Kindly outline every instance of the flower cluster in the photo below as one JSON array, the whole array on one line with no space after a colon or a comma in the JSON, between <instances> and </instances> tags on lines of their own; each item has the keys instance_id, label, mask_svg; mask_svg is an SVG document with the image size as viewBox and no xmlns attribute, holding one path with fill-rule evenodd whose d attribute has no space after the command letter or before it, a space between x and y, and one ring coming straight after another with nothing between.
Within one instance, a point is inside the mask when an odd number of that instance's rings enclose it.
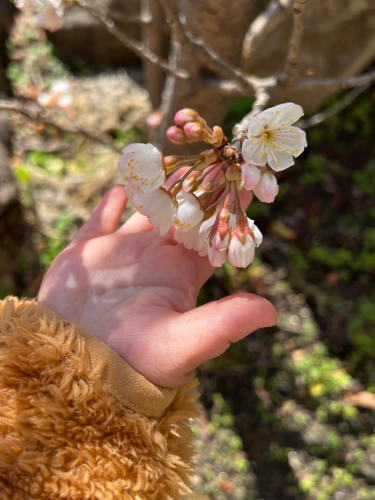
<instances>
[{"instance_id":1,"label":"flower cluster","mask_svg":"<svg viewBox=\"0 0 375 500\"><path fill-rule=\"evenodd\" d=\"M64 23L63 19L64 9L63 0L15 0L15 5L19 8L30 7L37 15L37 24L42 27L52 32L56 31L62 27Z\"/></svg>"},{"instance_id":2,"label":"flower cluster","mask_svg":"<svg viewBox=\"0 0 375 500\"><path fill-rule=\"evenodd\" d=\"M262 243L262 234L252 220L247 217L241 204L241 189L250 190L263 202L273 202L278 192L278 184L274 173L290 167L306 146L305 132L291 125L303 115L301 106L289 102L264 111L251 120L246 137L242 141L242 150L229 143L220 127L209 128L204 120L192 109L181 109L175 116L175 125L168 129L167 136L172 143L181 144L202 141L210 145L210 149L203 151L200 155L164 157L152 144L131 144L124 149L119 162L119 169L125 177L125 192L140 213L148 217L151 223L160 229L160 235L166 234L173 226L173 234L176 241L208 258L214 267L220 267L227 260L236 267L247 267L254 259L255 248Z\"/></svg>"}]
</instances>

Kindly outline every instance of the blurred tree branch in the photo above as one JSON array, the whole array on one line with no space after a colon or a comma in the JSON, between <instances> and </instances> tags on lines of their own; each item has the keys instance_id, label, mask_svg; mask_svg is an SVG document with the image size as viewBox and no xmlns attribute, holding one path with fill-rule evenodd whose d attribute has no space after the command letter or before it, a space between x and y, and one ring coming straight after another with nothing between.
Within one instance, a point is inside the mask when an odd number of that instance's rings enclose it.
<instances>
[{"instance_id":1,"label":"blurred tree branch","mask_svg":"<svg viewBox=\"0 0 375 500\"><path fill-rule=\"evenodd\" d=\"M290 38L283 78L281 78L281 84L290 87L295 86L298 80L298 66L300 62L300 58L302 43L302 39L304 28L304 15L308 0L295 0L293 7L293 29Z\"/></svg>"},{"instance_id":2,"label":"blurred tree branch","mask_svg":"<svg viewBox=\"0 0 375 500\"><path fill-rule=\"evenodd\" d=\"M45 109L34 101L28 101L13 99L0 99L0 110L19 113L33 121L39 122L48 125L52 126L61 132L79 134L86 138L98 143L105 145L117 152L121 153L121 149L115 146L112 139L108 137L102 137L92 133L79 127L73 122L70 119L70 126L68 126L58 123L52 118L47 115Z\"/></svg>"},{"instance_id":3,"label":"blurred tree branch","mask_svg":"<svg viewBox=\"0 0 375 500\"><path fill-rule=\"evenodd\" d=\"M157 0L141 0L140 15L126 17L117 12L109 15L92 7L87 0L74 0L78 5L101 23L108 32L136 54L145 64L146 82L154 109L162 105L164 116L161 120L159 138L170 122L176 107L191 105L186 99L199 100L200 107L209 109L207 100L211 99L212 116L217 117L222 114L230 98L236 96L255 96L253 108L233 129L235 140L241 140L250 120L265 108L280 89L307 90L332 88L336 89L363 88L375 81L375 70L359 76L319 79L299 78L298 66L300 61L304 24L304 17L308 0L272 0L264 11L255 16L255 20L244 26L244 10L248 5L244 0L231 25L227 21L227 13L220 1L208 0L204 7L214 18L195 11L202 8L195 1L178 3L173 0L159 0L165 12L172 39L172 46L168 61L161 57L161 41L158 29L159 8ZM230 32L241 23L240 50L245 68L250 68L253 56L279 26L290 18L293 24L283 71L264 77L259 77L242 69L238 57L232 57L237 49ZM37 109L14 99L0 102L0 109L19 112L32 119L52 125L64 131L80 133L98 142L109 145L111 140L77 129L74 124L66 130L47 117L42 108ZM116 25L116 21L123 24L134 23L140 24L142 32L142 42L124 33L124 26ZM304 122L306 127L321 121L322 113ZM354 91L343 99L343 106L357 95ZM163 92L163 72L168 76ZM214 38L218 35L224 37L218 41ZM223 32L223 26L229 30ZM338 104L337 109L344 109ZM326 111L324 116L333 111Z\"/></svg>"},{"instance_id":4,"label":"blurred tree branch","mask_svg":"<svg viewBox=\"0 0 375 500\"><path fill-rule=\"evenodd\" d=\"M245 69L251 67L253 54L260 49L263 44L266 43L267 39L276 28L286 20L288 16L288 12L292 6L293 0L272 0L266 9L251 23L243 41L242 52L242 57Z\"/></svg>"},{"instance_id":5,"label":"blurred tree branch","mask_svg":"<svg viewBox=\"0 0 375 500\"><path fill-rule=\"evenodd\" d=\"M176 68L170 65L142 43L125 33L117 27L113 19L108 17L105 13L97 11L97 10L87 5L87 3L83 0L75 0L76 2L82 9L86 11L99 21L108 32L116 38L126 47L132 50L140 59L157 66L165 72L173 75L178 78L187 79L189 75L188 71Z\"/></svg>"},{"instance_id":6,"label":"blurred tree branch","mask_svg":"<svg viewBox=\"0 0 375 500\"><path fill-rule=\"evenodd\" d=\"M297 125L303 129L307 129L321 123L327 119L338 114L347 107L354 102L354 100L366 90L371 85L369 84L359 87L355 88L348 93L343 99L330 108L322 112L318 113L307 119L300 120Z\"/></svg>"},{"instance_id":7,"label":"blurred tree branch","mask_svg":"<svg viewBox=\"0 0 375 500\"><path fill-rule=\"evenodd\" d=\"M148 21L142 24L142 38L144 46L151 52L155 54L159 57L161 52L161 37L160 30L158 29L160 18L160 5L158 0L141 0L141 19ZM160 105L161 101L162 87L163 83L162 78L162 72L160 67L154 64L149 60L145 60L144 65L146 86L149 92L153 109L157 109Z\"/></svg>"}]
</instances>

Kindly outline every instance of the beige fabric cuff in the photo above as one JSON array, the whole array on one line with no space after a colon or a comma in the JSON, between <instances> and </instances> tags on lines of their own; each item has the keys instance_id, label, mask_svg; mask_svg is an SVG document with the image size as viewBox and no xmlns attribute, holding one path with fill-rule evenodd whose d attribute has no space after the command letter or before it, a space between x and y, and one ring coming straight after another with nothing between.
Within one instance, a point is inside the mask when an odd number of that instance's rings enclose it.
<instances>
[{"instance_id":1,"label":"beige fabric cuff","mask_svg":"<svg viewBox=\"0 0 375 500\"><path fill-rule=\"evenodd\" d=\"M76 323L70 323L59 316L50 308L33 300L20 300L14 297L9 297L3 301L0 301L0 317L12 328L27 328L37 335L41 334L53 338L55 342L62 344L62 352L66 349L68 337L71 347L68 356L61 360L67 365L67 369L71 368L75 369L75 352L83 347L87 354L88 365L84 371L91 380L101 380L105 388L113 397L116 404L123 409L125 407L148 417L160 417L175 398L178 389L160 387L153 384L127 364L116 352Z\"/></svg>"},{"instance_id":2,"label":"beige fabric cuff","mask_svg":"<svg viewBox=\"0 0 375 500\"><path fill-rule=\"evenodd\" d=\"M97 367L95 371L95 378L101 379L104 383L106 388L118 402L135 411L145 415L158 417L162 415L166 409L172 402L178 389L160 387L153 384L137 372L114 351L101 341L77 324L74 325L79 335L84 339L89 355L92 367Z\"/></svg>"}]
</instances>

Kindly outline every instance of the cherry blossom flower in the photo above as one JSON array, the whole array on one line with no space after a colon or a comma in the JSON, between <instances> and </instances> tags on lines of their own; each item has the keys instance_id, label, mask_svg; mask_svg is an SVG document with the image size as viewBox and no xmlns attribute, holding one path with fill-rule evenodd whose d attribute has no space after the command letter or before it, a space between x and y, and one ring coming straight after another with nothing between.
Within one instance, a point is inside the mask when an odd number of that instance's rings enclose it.
<instances>
[{"instance_id":1,"label":"cherry blossom flower","mask_svg":"<svg viewBox=\"0 0 375 500\"><path fill-rule=\"evenodd\" d=\"M279 188L275 175L271 171L263 173L259 182L253 189L253 192L260 201L268 203L272 203L275 199L276 195L278 194Z\"/></svg>"},{"instance_id":2,"label":"cherry blossom flower","mask_svg":"<svg viewBox=\"0 0 375 500\"><path fill-rule=\"evenodd\" d=\"M143 196L136 193L132 199L133 203L139 212L149 218L149 222L160 229L160 235L163 235L167 233L173 224L177 211L177 207L174 205L170 195L165 189L162 188Z\"/></svg>"},{"instance_id":3,"label":"cherry blossom flower","mask_svg":"<svg viewBox=\"0 0 375 500\"><path fill-rule=\"evenodd\" d=\"M141 195L145 195L154 192L162 186L165 180L164 166L161 153L151 144L134 143L125 147L118 164L119 171L125 176L125 181L130 185L132 189L136 191Z\"/></svg>"},{"instance_id":4,"label":"cherry blossom flower","mask_svg":"<svg viewBox=\"0 0 375 500\"><path fill-rule=\"evenodd\" d=\"M174 221L177 227L181 229L181 231L187 231L195 226L201 222L204 216L204 211L197 197L193 194L182 191L180 191L176 197L178 204L178 208L177 215Z\"/></svg>"},{"instance_id":5,"label":"cherry blossom flower","mask_svg":"<svg viewBox=\"0 0 375 500\"><path fill-rule=\"evenodd\" d=\"M165 157L151 144L134 144L125 148L119 162L119 170L124 174L126 183L124 190L127 197L132 199L139 212L148 217L150 222L160 229L160 233L164 234L174 225L174 239L189 250L193 250L203 257L207 255L213 267L221 267L227 260L236 267L246 267L254 260L255 250L262 242L263 237L253 220L246 217L240 191L244 189L254 192L260 201L270 203L274 201L279 189L274 172L290 167L306 145L305 132L291 125L303 114L301 107L291 103L287 103L262 112L249 124L247 137L242 144L237 138L230 144L222 129L216 126L211 129L198 113L186 107L175 115L174 124L167 130L167 137L175 144L185 144L202 141L210 145L210 149L187 156L172 155Z\"/></svg>"},{"instance_id":6,"label":"cherry blossom flower","mask_svg":"<svg viewBox=\"0 0 375 500\"><path fill-rule=\"evenodd\" d=\"M294 164L294 157L299 156L307 145L306 140L305 132L298 128L291 126L294 123L303 115L302 108L298 105L291 103L285 103L266 110L257 115L249 124L247 136L242 145L242 155L245 161L252 162L262 166L268 163L273 170L278 171L284 170Z\"/></svg>"}]
</instances>

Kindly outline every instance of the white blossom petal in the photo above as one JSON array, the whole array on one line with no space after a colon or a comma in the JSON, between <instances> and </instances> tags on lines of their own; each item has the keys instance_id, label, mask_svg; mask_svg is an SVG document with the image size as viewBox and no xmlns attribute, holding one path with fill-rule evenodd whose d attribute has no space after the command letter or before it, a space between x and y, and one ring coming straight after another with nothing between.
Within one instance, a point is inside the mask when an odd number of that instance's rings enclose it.
<instances>
[{"instance_id":1,"label":"white blossom petal","mask_svg":"<svg viewBox=\"0 0 375 500\"><path fill-rule=\"evenodd\" d=\"M262 132L264 125L264 113L266 112L262 112L253 119L248 126L247 137L250 138L254 137L258 135Z\"/></svg>"},{"instance_id":2,"label":"white blossom petal","mask_svg":"<svg viewBox=\"0 0 375 500\"><path fill-rule=\"evenodd\" d=\"M248 162L243 162L241 166L242 173L242 177L244 181L244 186L246 190L252 190L259 182L261 178L261 171L256 165L247 163Z\"/></svg>"},{"instance_id":3,"label":"white blossom petal","mask_svg":"<svg viewBox=\"0 0 375 500\"><path fill-rule=\"evenodd\" d=\"M199 253L200 256L204 256L207 255L207 245L206 234L200 232L200 226L196 224L196 226L186 232L179 227L178 226L174 234L174 237L176 241L183 244L187 249L191 249Z\"/></svg>"},{"instance_id":4,"label":"white blossom petal","mask_svg":"<svg viewBox=\"0 0 375 500\"><path fill-rule=\"evenodd\" d=\"M275 124L283 126L292 124L299 120L303 116L303 112L302 107L294 103L284 103L269 109L272 113L269 117L270 124Z\"/></svg>"},{"instance_id":5,"label":"white blossom petal","mask_svg":"<svg viewBox=\"0 0 375 500\"><path fill-rule=\"evenodd\" d=\"M145 196L135 195L132 200L138 211L143 215L147 216L151 224L160 229L160 235L166 234L173 224L174 219L176 214L176 210L169 195L165 190L160 189Z\"/></svg>"},{"instance_id":6,"label":"white blossom petal","mask_svg":"<svg viewBox=\"0 0 375 500\"><path fill-rule=\"evenodd\" d=\"M306 139L306 133L302 130L297 127L287 126L273 133L274 144L277 149L281 149L290 154L296 157L300 155L303 151L307 144Z\"/></svg>"},{"instance_id":7,"label":"white blossom petal","mask_svg":"<svg viewBox=\"0 0 375 500\"><path fill-rule=\"evenodd\" d=\"M276 177L270 172L265 172L262 176L260 181L258 185L253 189L253 192L257 197L260 201L264 202L269 203L273 202L277 194L279 189Z\"/></svg>"},{"instance_id":8,"label":"white blossom petal","mask_svg":"<svg viewBox=\"0 0 375 500\"><path fill-rule=\"evenodd\" d=\"M139 194L137 190L130 184L126 184L124 188L124 192L127 198L133 200L133 197L138 194Z\"/></svg>"},{"instance_id":9,"label":"white blossom petal","mask_svg":"<svg viewBox=\"0 0 375 500\"><path fill-rule=\"evenodd\" d=\"M135 143L127 146L124 150L118 164L119 171L125 176L125 181L130 184L137 190L140 195L144 195L155 191L162 186L165 180L164 165L160 152L155 147L150 144L145 144Z\"/></svg>"},{"instance_id":10,"label":"white blossom petal","mask_svg":"<svg viewBox=\"0 0 375 500\"><path fill-rule=\"evenodd\" d=\"M226 262L227 258L227 252L226 250L222 251L216 251L214 247L209 245L208 248L208 255L210 262L213 267L222 267L222 265Z\"/></svg>"},{"instance_id":11,"label":"white blossom petal","mask_svg":"<svg viewBox=\"0 0 375 500\"><path fill-rule=\"evenodd\" d=\"M255 246L258 247L260 246L263 240L263 236L261 232L255 224L254 221L248 218L248 223L249 227L253 232L255 240Z\"/></svg>"},{"instance_id":12,"label":"white blossom petal","mask_svg":"<svg viewBox=\"0 0 375 500\"><path fill-rule=\"evenodd\" d=\"M212 226L215 222L217 215L217 213L216 212L213 216L203 222L202 223L200 227L200 233L206 234L211 228Z\"/></svg>"},{"instance_id":13,"label":"white blossom petal","mask_svg":"<svg viewBox=\"0 0 375 500\"><path fill-rule=\"evenodd\" d=\"M195 242L199 235L199 227L198 225L188 230L183 230L183 228L179 227L177 227L175 233L174 232L174 237L177 242L181 243L188 249L193 249Z\"/></svg>"},{"instance_id":14,"label":"white blossom petal","mask_svg":"<svg viewBox=\"0 0 375 500\"><path fill-rule=\"evenodd\" d=\"M276 150L271 150L267 155L268 163L274 171L280 171L284 170L288 168L294 164L294 160L290 153L284 151Z\"/></svg>"},{"instance_id":15,"label":"white blossom petal","mask_svg":"<svg viewBox=\"0 0 375 500\"><path fill-rule=\"evenodd\" d=\"M215 249L216 251L220 251L227 250L229 244L230 238L230 232L229 230L222 240L220 237L219 232L220 231L216 231L212 237L211 240L212 245Z\"/></svg>"},{"instance_id":16,"label":"white blossom petal","mask_svg":"<svg viewBox=\"0 0 375 500\"><path fill-rule=\"evenodd\" d=\"M187 231L195 226L201 222L204 216L204 212L202 207L197 197L193 194L181 191L177 195L176 200L177 198L178 206L177 215L174 222L182 231Z\"/></svg>"},{"instance_id":17,"label":"white blossom petal","mask_svg":"<svg viewBox=\"0 0 375 500\"><path fill-rule=\"evenodd\" d=\"M256 164L256 165L263 166L267 163L267 155L265 154L265 150L264 143L261 138L253 138L249 139L244 139L242 147L242 155L245 161Z\"/></svg>"}]
</instances>

